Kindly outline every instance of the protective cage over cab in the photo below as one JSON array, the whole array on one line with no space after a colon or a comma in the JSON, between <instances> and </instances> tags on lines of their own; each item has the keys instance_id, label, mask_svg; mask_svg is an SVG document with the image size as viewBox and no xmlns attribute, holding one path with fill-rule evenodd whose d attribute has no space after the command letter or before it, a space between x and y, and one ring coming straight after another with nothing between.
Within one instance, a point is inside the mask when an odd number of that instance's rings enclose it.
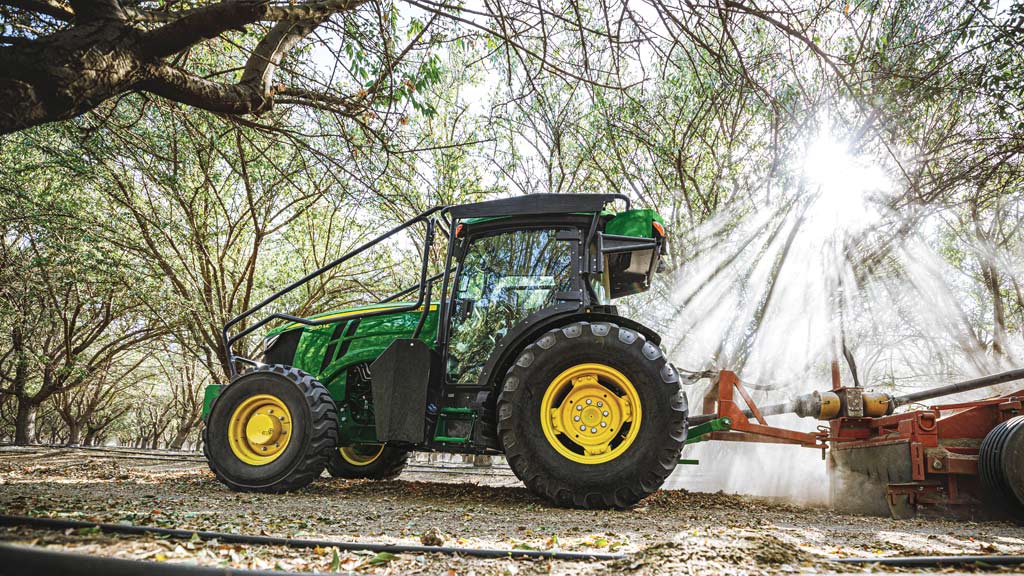
<instances>
[{"instance_id":1,"label":"protective cage over cab","mask_svg":"<svg viewBox=\"0 0 1024 576\"><path fill-rule=\"evenodd\" d=\"M299 488L320 475L325 467L336 478L389 478L398 475L412 450L505 455L513 471L531 490L556 504L579 507L625 507L657 489L674 467L686 437L687 405L675 369L666 361L655 332L619 314L611 300L647 290L666 250L666 231L660 216L651 210L633 209L625 196L608 194L540 194L429 209L279 291L225 325L224 340L231 368L231 383L206 389L204 449L213 472L232 489L277 492ZM281 297L395 235L416 227L423 233L417 283L375 304L322 313L306 318L282 313L258 314ZM241 339L278 320L265 337L260 360L234 355L233 348ZM435 243L446 243L443 262L430 262Z\"/></svg>"}]
</instances>

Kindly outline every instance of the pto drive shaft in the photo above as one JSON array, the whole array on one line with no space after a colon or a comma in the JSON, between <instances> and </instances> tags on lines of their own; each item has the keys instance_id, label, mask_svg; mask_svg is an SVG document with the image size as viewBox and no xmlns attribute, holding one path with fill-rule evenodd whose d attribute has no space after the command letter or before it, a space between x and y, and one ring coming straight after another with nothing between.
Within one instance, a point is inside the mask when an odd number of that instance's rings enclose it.
<instances>
[{"instance_id":1,"label":"pto drive shaft","mask_svg":"<svg viewBox=\"0 0 1024 576\"><path fill-rule=\"evenodd\" d=\"M893 396L883 392L867 391L860 388L845 388L838 391L813 392L802 395L783 403L767 406L760 409L762 416L790 414L822 420L829 420L839 416L866 417L877 417L892 413L897 407L1013 381L1024 380L1024 369L1016 369L995 374L899 396ZM690 419L691 425L699 424L706 419L714 419L716 415L700 415ZM748 409L743 412L748 418L753 416Z\"/></svg>"}]
</instances>

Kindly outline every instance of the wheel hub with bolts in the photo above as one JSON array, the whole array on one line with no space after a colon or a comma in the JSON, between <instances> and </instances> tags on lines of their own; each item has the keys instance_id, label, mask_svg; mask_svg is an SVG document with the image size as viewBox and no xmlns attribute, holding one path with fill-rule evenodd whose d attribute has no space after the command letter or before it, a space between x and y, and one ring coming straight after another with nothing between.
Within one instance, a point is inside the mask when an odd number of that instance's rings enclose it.
<instances>
[{"instance_id":1,"label":"wheel hub with bolts","mask_svg":"<svg viewBox=\"0 0 1024 576\"><path fill-rule=\"evenodd\" d=\"M597 464L612 460L625 451L634 439L639 427L631 424L638 421L640 402L636 391L629 379L619 371L602 364L588 363L575 366L559 374L548 387L542 402L542 421L545 435L553 447L565 457L580 463Z\"/></svg>"},{"instance_id":2,"label":"wheel hub with bolts","mask_svg":"<svg viewBox=\"0 0 1024 576\"><path fill-rule=\"evenodd\" d=\"M253 465L264 465L273 461L287 448L292 432L292 422L290 413L282 400L270 394L259 394L248 398L236 407L231 416L229 426L229 446L236 457L243 462Z\"/></svg>"}]
</instances>

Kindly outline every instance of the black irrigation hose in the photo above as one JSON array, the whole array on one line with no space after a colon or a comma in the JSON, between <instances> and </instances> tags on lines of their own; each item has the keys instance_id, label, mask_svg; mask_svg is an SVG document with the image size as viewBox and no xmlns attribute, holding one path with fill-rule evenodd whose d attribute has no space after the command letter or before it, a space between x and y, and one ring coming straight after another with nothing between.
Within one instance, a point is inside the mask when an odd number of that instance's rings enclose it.
<instances>
[{"instance_id":1,"label":"black irrigation hose","mask_svg":"<svg viewBox=\"0 0 1024 576\"><path fill-rule=\"evenodd\" d=\"M60 450L64 453L72 453L76 451L84 451L86 456L100 458L114 458L124 460L142 460L176 462L192 462L199 463L207 461L200 455L196 455L171 451L159 451L145 452L103 448L98 447L62 446L53 446L46 448ZM20 450L16 451L0 450L0 458L16 457L29 459L55 455L51 450L28 451ZM96 454L88 454L88 452L96 452Z\"/></svg>"},{"instance_id":2,"label":"black irrigation hose","mask_svg":"<svg viewBox=\"0 0 1024 576\"><path fill-rule=\"evenodd\" d=\"M205 540L214 539L228 543L260 545L277 545L298 548L335 547L341 550L359 550L398 553L438 553L486 558L543 558L555 560L612 560L626 558L624 554L537 551L533 550L503 550L345 542L242 535L227 533L162 528L158 527L97 523L61 519L0 515L0 526L26 526L63 531L68 529L99 528L105 532L142 535L151 534L190 540L195 535ZM284 574L280 572L251 571L222 568L212 569L132 561L40 550L33 548L0 544L0 575L51 573L69 575L102 573L108 576L134 576L138 574L176 576L180 574L219 575L259 576ZM952 555L948 556L927 556L860 558L832 558L823 560L846 564L873 564L910 567L961 566L968 565L1009 566L1024 565L1024 555ZM23 571L9 572L4 569L13 566Z\"/></svg>"},{"instance_id":3,"label":"black irrigation hose","mask_svg":"<svg viewBox=\"0 0 1024 576\"><path fill-rule=\"evenodd\" d=\"M0 515L0 526L27 526L44 529L57 530L99 528L102 532L139 535L152 534L177 539L189 540L196 536L203 540L215 539L221 542L254 545L285 546L295 548L323 548L334 547L340 550L400 553L437 553L492 558L536 558L573 561L612 560L626 558L624 554L547 551L513 549L509 550L370 543L288 538L195 530L188 530L146 526L111 524L53 518L7 515Z\"/></svg>"},{"instance_id":4,"label":"black irrigation hose","mask_svg":"<svg viewBox=\"0 0 1024 576\"><path fill-rule=\"evenodd\" d=\"M73 451L77 450L89 452L99 452L114 455L118 457L127 458L137 457L142 458L150 458L157 457L161 459L176 460L188 460L205 461L205 457L201 453L195 452L167 450L163 449L141 450L129 448L96 446L66 446L62 448Z\"/></svg>"},{"instance_id":5,"label":"black irrigation hose","mask_svg":"<svg viewBox=\"0 0 1024 576\"><path fill-rule=\"evenodd\" d=\"M514 478L509 466L489 466L485 467L469 466L450 466L423 464L407 464L404 469L411 473L429 474L468 475L487 476L501 478ZM206 459L201 456L179 455L172 453L164 454L140 455L147 453L139 452L131 452L114 449L106 449L95 447L59 447L68 450L81 450L103 452L104 454L87 455L93 457L120 460L133 460L173 462L186 462L198 464L205 463ZM23 457L36 457L49 453L45 451L31 452L20 452L10 452L8 455ZM5 453L0 452L0 457Z\"/></svg>"},{"instance_id":6,"label":"black irrigation hose","mask_svg":"<svg viewBox=\"0 0 1024 576\"><path fill-rule=\"evenodd\" d=\"M849 558L833 559L833 562L851 564L876 564L894 566L913 566L920 567L945 565L952 566L958 565L979 564L997 566L1024 565L1024 555L952 555L950 556L928 556L894 557L864 558Z\"/></svg>"},{"instance_id":7,"label":"black irrigation hose","mask_svg":"<svg viewBox=\"0 0 1024 576\"><path fill-rule=\"evenodd\" d=\"M85 446L43 445L33 445L34 448L40 446L71 451L77 450L97 452L102 452L110 455L95 455L101 458L116 458L126 460L146 460L157 461L206 463L206 458L196 453L186 453L175 451L156 449L147 452L131 449ZM411 463L406 465L405 469L420 468L438 471L442 473L455 474L501 476L512 476L510 467L506 465L495 465L482 467L465 465L461 466L457 465L451 466ZM45 450L29 451L0 451L0 456L14 456L27 457L53 454ZM485 472L491 469L495 472Z\"/></svg>"},{"instance_id":8,"label":"black irrigation hose","mask_svg":"<svg viewBox=\"0 0 1024 576\"><path fill-rule=\"evenodd\" d=\"M159 455L147 456L105 454L85 454L81 455L91 459L87 461L127 461L170 462L175 463L180 462L198 464L206 463L206 458L163 456ZM18 455L18 457L24 458L26 462L36 462L40 459L44 459L51 455L41 453L30 455ZM0 458L7 457L0 453Z\"/></svg>"},{"instance_id":9,"label":"black irrigation hose","mask_svg":"<svg viewBox=\"0 0 1024 576\"><path fill-rule=\"evenodd\" d=\"M312 574L308 573L238 569L226 567L209 567L193 565L122 559L50 550L32 546L9 545L0 543L0 576L46 575L77 576L93 576L99 573L108 576L303 576Z\"/></svg>"}]
</instances>

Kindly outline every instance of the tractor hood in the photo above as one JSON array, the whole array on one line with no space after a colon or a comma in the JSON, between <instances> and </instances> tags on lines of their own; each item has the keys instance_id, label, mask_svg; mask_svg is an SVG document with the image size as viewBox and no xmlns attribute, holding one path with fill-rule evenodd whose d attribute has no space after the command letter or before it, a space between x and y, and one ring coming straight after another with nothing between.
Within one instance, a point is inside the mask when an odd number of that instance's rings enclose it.
<instances>
[{"instance_id":1,"label":"tractor hood","mask_svg":"<svg viewBox=\"0 0 1024 576\"><path fill-rule=\"evenodd\" d=\"M345 308L321 313L308 317L313 320L341 320L354 315L369 312L384 312L388 310L406 308L415 304L415 302L405 302L400 301L383 304L378 304ZM287 323L268 332L267 337L268 338L290 330L302 328L305 325L298 323ZM408 313L413 312L417 314L421 312L421 307L414 310L405 310L404 313ZM436 305L431 305L432 309L436 308Z\"/></svg>"}]
</instances>

